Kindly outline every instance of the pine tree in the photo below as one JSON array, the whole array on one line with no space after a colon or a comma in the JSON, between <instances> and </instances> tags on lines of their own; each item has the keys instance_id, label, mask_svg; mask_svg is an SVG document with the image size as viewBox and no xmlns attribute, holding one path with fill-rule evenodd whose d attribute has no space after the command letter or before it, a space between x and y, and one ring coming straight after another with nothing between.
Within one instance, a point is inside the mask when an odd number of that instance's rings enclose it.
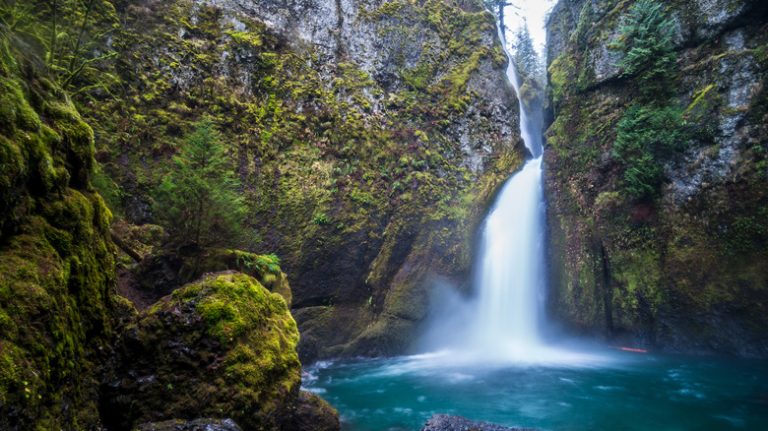
<instances>
[{"instance_id":1,"label":"pine tree","mask_svg":"<svg viewBox=\"0 0 768 431\"><path fill-rule=\"evenodd\" d=\"M499 25L502 34L506 33L505 32L505 26L504 17L506 7L511 7L519 11L520 7L507 0L484 0L485 5L490 12L496 14L496 18Z\"/></svg>"},{"instance_id":2,"label":"pine tree","mask_svg":"<svg viewBox=\"0 0 768 431\"><path fill-rule=\"evenodd\" d=\"M154 209L158 220L168 230L173 245L206 247L226 245L232 246L241 243L244 235L244 219L247 211L244 199L239 192L240 184L224 151L220 134L211 120L206 119L197 123L194 132L187 136L179 154L173 160L175 169L165 177L156 192Z\"/></svg>"},{"instance_id":3,"label":"pine tree","mask_svg":"<svg viewBox=\"0 0 768 431\"><path fill-rule=\"evenodd\" d=\"M525 22L516 35L515 52L513 60L520 76L525 80L533 80L538 83L542 80L544 72L543 66L538 54L535 50L533 40L527 25Z\"/></svg>"}]
</instances>

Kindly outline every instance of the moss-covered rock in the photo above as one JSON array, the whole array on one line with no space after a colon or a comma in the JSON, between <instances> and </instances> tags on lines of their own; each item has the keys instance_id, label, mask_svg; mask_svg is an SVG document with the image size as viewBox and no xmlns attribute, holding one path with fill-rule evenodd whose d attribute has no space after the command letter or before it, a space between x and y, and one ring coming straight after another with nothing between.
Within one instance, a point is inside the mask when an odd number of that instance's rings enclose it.
<instances>
[{"instance_id":1,"label":"moss-covered rock","mask_svg":"<svg viewBox=\"0 0 768 431\"><path fill-rule=\"evenodd\" d=\"M646 63L663 85L650 94L641 82L647 72L628 73L624 70L628 32L623 28L634 7L656 2L561 0L549 21L549 71L554 122L548 132L546 189L550 205L548 213L551 230L552 288L551 311L579 330L606 333L610 338L673 349L767 356L768 272L763 262L768 261L765 210L768 205L768 176L764 167L768 135L765 113L768 63L764 62L768 8L756 1L722 2L678 1L663 4L661 18L671 21L673 65ZM637 194L637 184L653 186Z\"/></svg>"},{"instance_id":2,"label":"moss-covered rock","mask_svg":"<svg viewBox=\"0 0 768 431\"><path fill-rule=\"evenodd\" d=\"M0 41L0 206L0 428L9 430L46 429L96 429L99 425L97 405L100 367L111 350L111 337L123 314L130 313L130 306L114 297L115 264L114 253L108 230L111 214L100 197L90 186L93 158L93 133L65 94L38 69L35 53L17 45L4 26Z\"/></svg>"},{"instance_id":3,"label":"moss-covered rock","mask_svg":"<svg viewBox=\"0 0 768 431\"><path fill-rule=\"evenodd\" d=\"M136 424L169 419L193 419L199 417L230 417L246 430L279 429L299 394L301 368L296 351L299 336L297 328L284 299L276 293L271 293L252 277L237 273L220 273L211 275L177 290L144 312L125 334L115 366L103 387L102 413L106 424L116 429L129 429Z\"/></svg>"},{"instance_id":4,"label":"moss-covered rock","mask_svg":"<svg viewBox=\"0 0 768 431\"><path fill-rule=\"evenodd\" d=\"M283 424L283 430L324 431L335 431L340 429L340 425L338 412L324 400L319 396L307 391L301 391L287 422Z\"/></svg>"}]
</instances>

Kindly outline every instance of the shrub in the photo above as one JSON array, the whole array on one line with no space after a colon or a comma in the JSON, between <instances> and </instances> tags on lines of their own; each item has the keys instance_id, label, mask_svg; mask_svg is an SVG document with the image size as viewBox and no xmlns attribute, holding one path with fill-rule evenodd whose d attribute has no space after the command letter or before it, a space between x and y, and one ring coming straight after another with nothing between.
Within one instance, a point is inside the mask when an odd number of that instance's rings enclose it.
<instances>
[{"instance_id":1,"label":"shrub","mask_svg":"<svg viewBox=\"0 0 768 431\"><path fill-rule=\"evenodd\" d=\"M690 138L690 132L684 119L680 108L669 106L642 105L630 107L618 124L617 137L613 147L613 156L624 165L623 186L626 193L633 199L652 199L656 197L664 180L663 172L661 165L663 161L671 158L685 148L685 144Z\"/></svg>"},{"instance_id":2,"label":"shrub","mask_svg":"<svg viewBox=\"0 0 768 431\"><path fill-rule=\"evenodd\" d=\"M243 235L243 225L246 212L245 201L239 192L240 184L234 175L229 161L224 152L221 136L211 121L206 119L197 123L195 131L189 135L179 153L173 160L175 169L166 176L156 190L154 208L158 221L169 231L172 243L179 246L194 245L205 247L224 245L236 245Z\"/></svg>"}]
</instances>

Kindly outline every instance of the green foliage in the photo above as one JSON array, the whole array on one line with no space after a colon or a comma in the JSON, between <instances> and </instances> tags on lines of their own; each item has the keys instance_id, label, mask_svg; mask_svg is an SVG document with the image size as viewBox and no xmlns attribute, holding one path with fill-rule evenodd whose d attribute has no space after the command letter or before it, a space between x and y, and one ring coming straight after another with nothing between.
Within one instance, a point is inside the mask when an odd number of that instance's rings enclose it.
<instances>
[{"instance_id":1,"label":"green foliage","mask_svg":"<svg viewBox=\"0 0 768 431\"><path fill-rule=\"evenodd\" d=\"M206 119L197 123L194 132L188 135L178 155L174 157L174 168L163 180L157 189L154 208L158 219L170 234L172 243L180 246L191 245L206 247L234 243L243 233L243 224L246 211L245 200L239 192L240 184L234 175L232 167L225 153L220 134L210 119Z\"/></svg>"},{"instance_id":2,"label":"green foliage","mask_svg":"<svg viewBox=\"0 0 768 431\"><path fill-rule=\"evenodd\" d=\"M660 2L653 0L641 0L631 6L628 14L620 28L620 37L616 48L623 50L625 54L619 64L622 71L621 77L635 77L639 79L642 92L647 95L652 95L660 90L666 89L670 82L676 62L673 39L675 30L673 21L667 17L664 5Z\"/></svg>"},{"instance_id":3,"label":"green foliage","mask_svg":"<svg viewBox=\"0 0 768 431\"><path fill-rule=\"evenodd\" d=\"M657 196L664 179L661 163L683 149L690 137L690 133L682 114L682 110L676 107L634 106L628 109L618 125L616 140L613 147L613 156L624 165L623 187L626 193L634 199L652 199Z\"/></svg>"},{"instance_id":4,"label":"green foliage","mask_svg":"<svg viewBox=\"0 0 768 431\"><path fill-rule=\"evenodd\" d=\"M641 97L640 104L630 107L625 113L618 126L617 137L613 147L613 156L624 165L623 182L624 191L633 200L652 200L656 198L665 179L661 164L683 148L692 135L684 119L682 109L668 103L676 62L673 39L674 35L674 23L667 15L662 3L651 0L641 0L632 5L620 28L620 38L614 48L623 50L625 54L619 64L621 76L635 80Z\"/></svg>"},{"instance_id":5,"label":"green foliage","mask_svg":"<svg viewBox=\"0 0 768 431\"><path fill-rule=\"evenodd\" d=\"M331 220L330 219L328 215L324 212L318 212L314 214L313 219L313 223L317 225L325 225L329 224Z\"/></svg>"}]
</instances>

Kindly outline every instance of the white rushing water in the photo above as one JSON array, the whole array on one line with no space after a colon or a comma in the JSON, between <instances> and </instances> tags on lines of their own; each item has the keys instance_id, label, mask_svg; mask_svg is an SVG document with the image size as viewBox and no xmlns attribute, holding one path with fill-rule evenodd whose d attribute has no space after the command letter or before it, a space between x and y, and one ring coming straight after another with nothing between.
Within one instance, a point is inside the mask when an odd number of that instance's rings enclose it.
<instances>
[{"instance_id":1,"label":"white rushing water","mask_svg":"<svg viewBox=\"0 0 768 431\"><path fill-rule=\"evenodd\" d=\"M544 205L543 198L541 156L527 162L523 168L504 185L484 224L477 274L478 303L472 328L474 333L468 338L473 347L489 354L520 356L537 349L542 344L539 327L540 323L541 295L544 288L543 283Z\"/></svg>"}]
</instances>

